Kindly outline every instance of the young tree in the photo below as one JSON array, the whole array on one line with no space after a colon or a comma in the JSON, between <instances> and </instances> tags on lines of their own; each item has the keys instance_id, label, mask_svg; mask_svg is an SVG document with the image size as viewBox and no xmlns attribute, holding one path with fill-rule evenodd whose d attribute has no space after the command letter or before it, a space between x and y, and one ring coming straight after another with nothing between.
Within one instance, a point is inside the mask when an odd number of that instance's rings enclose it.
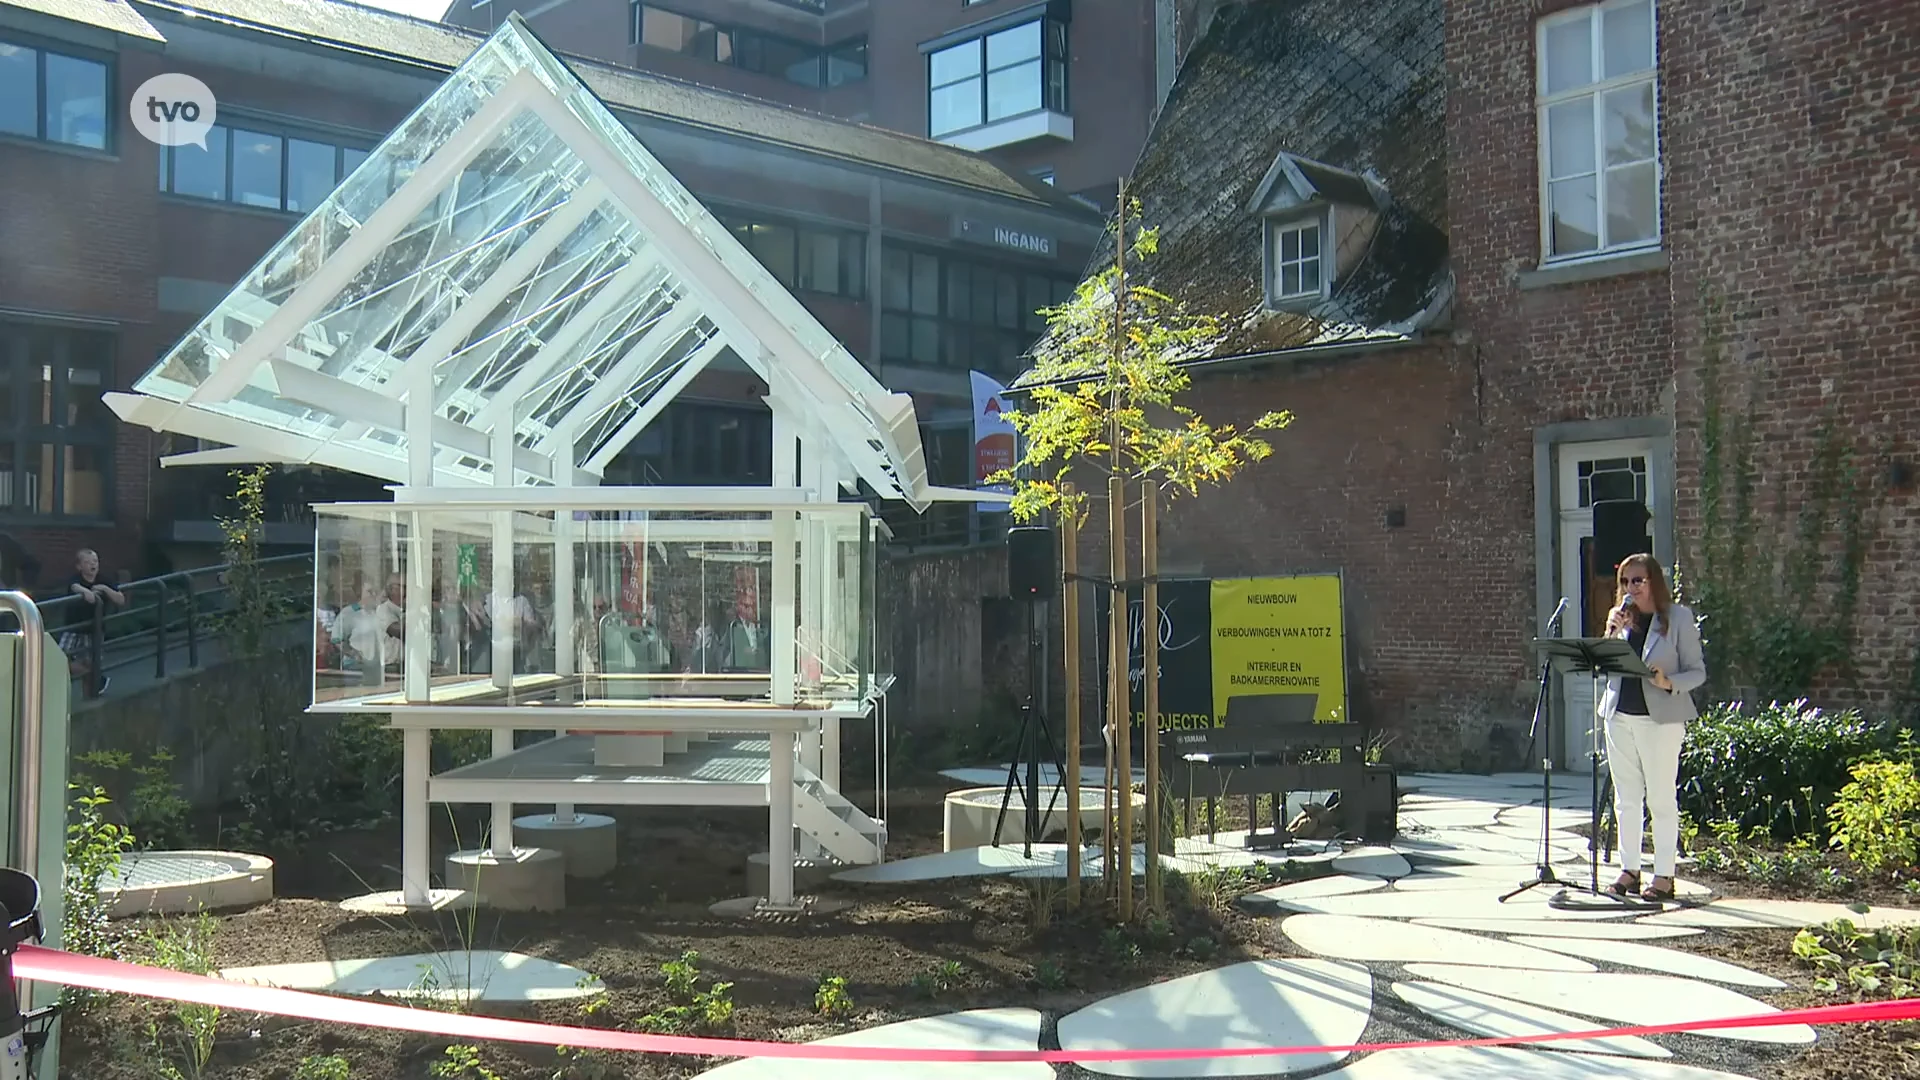
<instances>
[{"instance_id":1,"label":"young tree","mask_svg":"<svg viewBox=\"0 0 1920 1080\"><path fill-rule=\"evenodd\" d=\"M1128 259L1144 263L1158 252L1158 230L1140 225L1140 201L1123 198L1123 208L1107 226L1115 252L1114 264L1082 282L1065 305L1043 310L1049 328L1029 370L1015 382L1030 404L1006 415L1025 447L1015 467L989 479L1015 488L1009 512L1027 522L1048 511L1085 518L1093 484L1081 483L1075 493L1062 489L1070 474L1092 473L1133 482L1152 482L1175 494L1226 483L1246 464L1271 456L1271 447L1263 438L1209 422L1175 400L1192 382L1183 364L1209 356L1222 339L1218 317L1189 312L1183 302L1128 278ZM1292 413L1278 410L1256 418L1250 430L1278 430L1291 423Z\"/></svg>"},{"instance_id":2,"label":"young tree","mask_svg":"<svg viewBox=\"0 0 1920 1080\"><path fill-rule=\"evenodd\" d=\"M1142 225L1140 201L1129 197L1122 182L1118 210L1107 226L1114 263L1081 283L1068 303L1044 311L1049 327L1030 369L1014 385L1028 403L1007 415L1024 447L1014 467L989 478L1014 489L1009 513L1024 522L1050 512L1080 524L1101 487L1109 500L1110 605L1107 740L1110 775L1129 777L1131 758L1124 523L1129 489L1139 484L1148 515L1162 491L1176 497L1230 481L1244 466L1272 455L1270 443L1253 432L1283 429L1293 418L1286 410L1263 413L1243 432L1230 425L1214 425L1176 400L1192 383L1184 364L1210 356L1222 341L1219 318L1191 312L1174 296L1129 280L1129 263L1150 260L1158 250L1158 230ZM1117 895L1120 919L1132 918L1130 784L1115 780L1119 813L1109 818L1102 876ZM1161 826L1157 778L1152 767L1157 727L1150 708L1144 733L1149 760L1146 813L1148 894L1153 907L1160 904L1158 855ZM1078 898L1078 731L1067 733L1070 818L1069 897ZM1143 549L1141 578L1151 599L1158 560L1150 542ZM1151 700L1159 673L1145 671Z\"/></svg>"}]
</instances>

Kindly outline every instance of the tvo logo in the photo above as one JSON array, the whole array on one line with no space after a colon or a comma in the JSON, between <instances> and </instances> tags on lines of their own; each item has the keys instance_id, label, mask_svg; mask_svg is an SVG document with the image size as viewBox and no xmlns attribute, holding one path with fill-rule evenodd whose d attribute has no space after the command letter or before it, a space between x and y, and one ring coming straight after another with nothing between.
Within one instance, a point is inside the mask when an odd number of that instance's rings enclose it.
<instances>
[{"instance_id":1,"label":"tvo logo","mask_svg":"<svg viewBox=\"0 0 1920 1080\"><path fill-rule=\"evenodd\" d=\"M152 77L141 84L130 100L130 120L137 131L151 142L170 147L194 145L206 150L206 138L217 117L217 104L211 91L204 82L190 75L170 73Z\"/></svg>"}]
</instances>

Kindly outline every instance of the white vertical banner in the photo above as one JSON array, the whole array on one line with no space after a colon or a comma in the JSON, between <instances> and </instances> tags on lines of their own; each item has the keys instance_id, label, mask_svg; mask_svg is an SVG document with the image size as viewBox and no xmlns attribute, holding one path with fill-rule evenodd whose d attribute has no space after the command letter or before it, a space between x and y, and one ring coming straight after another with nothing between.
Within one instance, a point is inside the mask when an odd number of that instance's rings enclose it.
<instances>
[{"instance_id":1,"label":"white vertical banner","mask_svg":"<svg viewBox=\"0 0 1920 1080\"><path fill-rule=\"evenodd\" d=\"M1005 398L1005 387L994 379L978 371L970 371L973 406L973 435L975 464L973 481L976 488L1010 495L1013 487L1005 484L987 485L987 478L1004 469L1012 469L1015 463L1016 433L1014 426L1003 417L1008 408Z\"/></svg>"}]
</instances>

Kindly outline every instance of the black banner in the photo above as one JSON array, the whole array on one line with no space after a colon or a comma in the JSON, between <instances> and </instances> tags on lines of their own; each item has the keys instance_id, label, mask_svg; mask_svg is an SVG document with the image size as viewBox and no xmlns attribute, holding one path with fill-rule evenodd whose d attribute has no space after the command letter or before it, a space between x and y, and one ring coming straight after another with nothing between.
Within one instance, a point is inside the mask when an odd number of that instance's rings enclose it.
<instances>
[{"instance_id":1,"label":"black banner","mask_svg":"<svg viewBox=\"0 0 1920 1080\"><path fill-rule=\"evenodd\" d=\"M1163 580L1157 585L1159 661L1158 723L1162 730L1214 727L1212 646L1211 641L1211 584L1210 580ZM1140 588L1128 589L1129 681L1131 689L1130 716L1135 727L1144 726L1144 605ZM1097 595L1095 623L1081 631L1094 636L1098 644L1098 667L1102 690L1107 687L1110 593L1102 589Z\"/></svg>"}]
</instances>

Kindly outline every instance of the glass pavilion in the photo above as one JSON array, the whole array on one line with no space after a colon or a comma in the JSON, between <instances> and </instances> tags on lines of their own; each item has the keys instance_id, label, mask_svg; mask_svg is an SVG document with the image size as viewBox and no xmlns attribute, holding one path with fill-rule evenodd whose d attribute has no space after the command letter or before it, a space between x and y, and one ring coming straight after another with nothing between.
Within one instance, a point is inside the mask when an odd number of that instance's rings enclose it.
<instances>
[{"instance_id":1,"label":"glass pavilion","mask_svg":"<svg viewBox=\"0 0 1920 1080\"><path fill-rule=\"evenodd\" d=\"M791 904L795 827L806 855L878 862L885 827L837 797L839 724L872 714L889 681L874 612L875 550L882 527L863 503L839 501L860 486L918 508L975 494L929 487L911 398L885 389L747 252L513 14L510 18L129 392L105 395L121 419L215 445L162 460L166 466L312 462L392 481L393 502L317 506L315 713L385 712L404 733L402 901L429 905L427 815L430 801L493 804L492 851L512 854L513 803L635 803L768 805L771 903ZM600 487L605 468L708 365L723 357L759 376L774 418L773 483L767 488ZM494 759L430 777L429 734L435 728L492 729ZM553 731L558 737L516 750L515 730Z\"/></svg>"}]
</instances>

